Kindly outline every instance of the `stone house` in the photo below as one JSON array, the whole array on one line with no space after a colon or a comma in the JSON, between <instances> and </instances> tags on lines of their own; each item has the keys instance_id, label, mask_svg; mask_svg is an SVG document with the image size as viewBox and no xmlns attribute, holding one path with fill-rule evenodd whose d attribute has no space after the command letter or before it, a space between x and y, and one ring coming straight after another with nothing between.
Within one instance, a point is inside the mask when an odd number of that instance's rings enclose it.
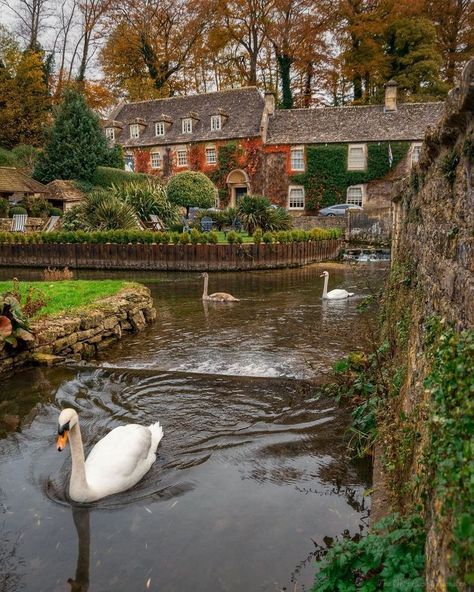
<instances>
[{"instance_id":1,"label":"stone house","mask_svg":"<svg viewBox=\"0 0 474 592\"><path fill-rule=\"evenodd\" d=\"M45 197L48 192L46 186L33 179L19 170L13 167L6 167L0 166L0 198L6 199L12 204L21 201L26 196L41 196Z\"/></svg>"},{"instance_id":2,"label":"stone house","mask_svg":"<svg viewBox=\"0 0 474 592\"><path fill-rule=\"evenodd\" d=\"M421 145L426 129L438 120L442 113L443 103L397 103L397 85L392 81L386 84L385 105L277 110L272 93L261 94L257 88L250 87L190 96L120 104L103 125L108 141L123 145L127 169L167 177L182 170L200 170L209 176L219 189L219 206L236 206L243 193L265 194L272 202L286 208L295 215L317 211L320 207L341 202L362 205L367 208L380 208L390 206L390 192L393 181L418 159Z\"/></svg>"},{"instance_id":3,"label":"stone house","mask_svg":"<svg viewBox=\"0 0 474 592\"><path fill-rule=\"evenodd\" d=\"M66 211L82 202L85 196L75 185L74 181L68 180L54 180L47 184L48 195L47 198L52 206Z\"/></svg>"}]
</instances>

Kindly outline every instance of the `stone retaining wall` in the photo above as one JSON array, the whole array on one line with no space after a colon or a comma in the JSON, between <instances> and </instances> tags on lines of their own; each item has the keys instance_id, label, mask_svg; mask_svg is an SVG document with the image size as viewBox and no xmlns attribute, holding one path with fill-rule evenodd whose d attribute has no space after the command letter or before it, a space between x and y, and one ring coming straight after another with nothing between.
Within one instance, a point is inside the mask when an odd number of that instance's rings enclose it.
<instances>
[{"instance_id":1,"label":"stone retaining wall","mask_svg":"<svg viewBox=\"0 0 474 592\"><path fill-rule=\"evenodd\" d=\"M26 225L26 231L37 231L43 228L46 223L48 219L47 218L33 217L28 217ZM0 218L0 231L4 231L7 232L11 230L12 224L12 218Z\"/></svg>"},{"instance_id":2,"label":"stone retaining wall","mask_svg":"<svg viewBox=\"0 0 474 592\"><path fill-rule=\"evenodd\" d=\"M0 341L0 375L5 372L14 371L23 366L31 364L55 364L68 360L88 359L129 333L133 333L144 329L146 325L156 319L156 312L149 289L139 284L122 289L117 295L100 300L92 307L62 316L33 322L31 327L36 339L24 349L15 349Z\"/></svg>"},{"instance_id":3,"label":"stone retaining wall","mask_svg":"<svg viewBox=\"0 0 474 592\"><path fill-rule=\"evenodd\" d=\"M292 221L295 228L308 231L317 228L341 228L345 231L347 224L347 220L346 216L305 216L300 216L294 217Z\"/></svg>"}]
</instances>

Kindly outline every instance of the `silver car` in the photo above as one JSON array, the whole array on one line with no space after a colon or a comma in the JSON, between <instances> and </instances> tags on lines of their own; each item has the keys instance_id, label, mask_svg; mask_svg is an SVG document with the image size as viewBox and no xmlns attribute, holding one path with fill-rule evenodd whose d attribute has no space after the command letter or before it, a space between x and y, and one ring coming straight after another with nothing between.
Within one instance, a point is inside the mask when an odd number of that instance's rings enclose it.
<instances>
[{"instance_id":1,"label":"silver car","mask_svg":"<svg viewBox=\"0 0 474 592\"><path fill-rule=\"evenodd\" d=\"M345 203L343 204L338 204L327 207L320 210L319 213L320 216L344 216L348 210L348 209L363 210L361 206L350 204Z\"/></svg>"}]
</instances>

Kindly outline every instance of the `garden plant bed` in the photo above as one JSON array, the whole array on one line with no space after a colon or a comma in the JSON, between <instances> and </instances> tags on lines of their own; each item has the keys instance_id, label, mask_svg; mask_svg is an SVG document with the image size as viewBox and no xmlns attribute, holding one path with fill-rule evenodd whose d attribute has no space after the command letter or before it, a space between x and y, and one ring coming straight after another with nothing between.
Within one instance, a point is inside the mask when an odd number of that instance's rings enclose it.
<instances>
[{"instance_id":1,"label":"garden plant bed","mask_svg":"<svg viewBox=\"0 0 474 592\"><path fill-rule=\"evenodd\" d=\"M118 340L125 334L140 331L157 317L149 289L140 284L112 280L105 281L34 282L31 286L43 292L47 299L47 304L36 316L30 325L34 337L34 341L14 347L0 340L0 374L17 369L29 364L55 364L70 360L88 359ZM0 293L12 288L12 282L0 282ZM20 290L29 290L29 284Z\"/></svg>"}]
</instances>

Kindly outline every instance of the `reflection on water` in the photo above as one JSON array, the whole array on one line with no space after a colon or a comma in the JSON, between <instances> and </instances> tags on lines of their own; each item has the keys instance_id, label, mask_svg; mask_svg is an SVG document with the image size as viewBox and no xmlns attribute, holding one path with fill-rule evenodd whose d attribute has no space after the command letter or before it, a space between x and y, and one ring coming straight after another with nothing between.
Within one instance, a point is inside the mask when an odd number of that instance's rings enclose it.
<instances>
[{"instance_id":1,"label":"reflection on water","mask_svg":"<svg viewBox=\"0 0 474 592\"><path fill-rule=\"evenodd\" d=\"M310 590L314 574L313 561L319 544L346 531L353 536L365 530L369 504L363 493L370 483L369 466L347 459L342 435L348 418L331 400L317 399L314 384L301 379L318 377L342 353L363 345L363 320L355 310L357 302L326 306L318 298L320 268L270 273L211 275L211 288L231 292L244 299L238 306L204 306L200 300L200 279L192 275L166 274L150 282L160 319L153 327L109 350L92 366L26 370L3 383L0 394L0 591L115 591L155 590L165 592ZM59 455L53 443L59 409L73 406L80 415L86 452L112 428L128 422L148 424L160 420L165 432L154 466L141 482L128 491L86 506L71 505L66 494L70 467L69 449ZM382 278L379 271L368 278L351 269L333 273L332 283L363 295Z\"/></svg>"}]
</instances>

